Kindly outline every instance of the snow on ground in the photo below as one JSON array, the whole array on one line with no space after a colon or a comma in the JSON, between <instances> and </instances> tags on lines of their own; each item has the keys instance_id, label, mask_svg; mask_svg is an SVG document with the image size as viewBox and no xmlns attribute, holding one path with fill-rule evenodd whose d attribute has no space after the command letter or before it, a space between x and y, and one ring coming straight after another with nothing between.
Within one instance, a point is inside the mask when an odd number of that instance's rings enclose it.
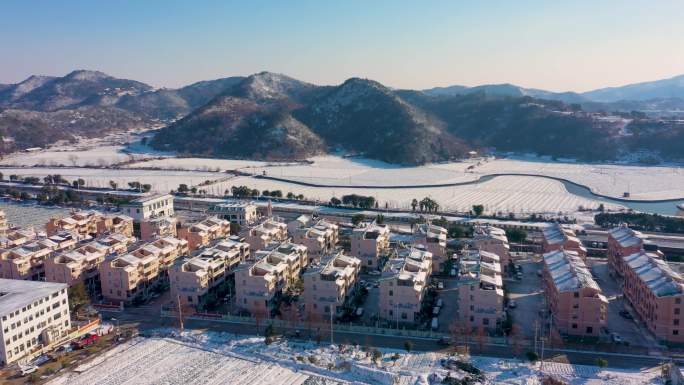
<instances>
[{"instance_id":1,"label":"snow on ground","mask_svg":"<svg viewBox=\"0 0 684 385\"><path fill-rule=\"evenodd\" d=\"M109 181L114 181L121 187L127 187L127 183L135 181L145 184L151 184L153 191L166 193L173 189L177 189L179 184L196 185L203 182L227 177L227 175L219 173L183 171L149 170L107 169L73 168L6 168L0 170L7 179L12 173L23 177L30 176L36 176L41 178L49 174L58 174L70 181L82 178L86 182L85 187L109 187Z\"/></svg>"},{"instance_id":2,"label":"snow on ground","mask_svg":"<svg viewBox=\"0 0 684 385\"><path fill-rule=\"evenodd\" d=\"M45 225L50 218L68 214L69 210L65 208L23 204L19 204L7 202L0 202L0 209L4 211L8 222L11 226L28 227L32 226L38 230L43 230Z\"/></svg>"},{"instance_id":3,"label":"snow on ground","mask_svg":"<svg viewBox=\"0 0 684 385\"><path fill-rule=\"evenodd\" d=\"M443 209L462 212L470 211L472 205L483 204L487 213L507 212L522 213L547 213L551 214L576 212L580 206L593 209L598 208L600 202L570 194L561 182L542 178L515 176L502 176L483 183L451 187L375 189L359 188L326 188L301 186L284 182L246 177L235 178L204 187L208 192L221 193L232 186L245 185L262 190L271 190L280 189L284 194L291 191L296 194L302 194L308 198L327 202L332 196L339 197L348 194L356 194L374 196L380 203L381 208L387 203L390 208L410 208L412 199L421 199L428 196L436 200ZM618 206L606 204L606 208L617 210Z\"/></svg>"},{"instance_id":4,"label":"snow on ground","mask_svg":"<svg viewBox=\"0 0 684 385\"><path fill-rule=\"evenodd\" d=\"M181 335L161 338L139 338L119 346L88 363L51 381L50 385L111 384L204 384L227 383L256 384L389 384L416 385L436 383L448 373L453 377L462 378L467 374L453 367L447 369L441 363L446 359L469 361L484 372L487 382L499 384L538 384L539 365L517 361L475 356L470 359L433 352L409 353L381 348L382 356L378 363L372 362L371 354L357 346L332 346L303 342L276 342L266 346L261 337L236 337L229 333L190 331ZM616 385L661 384L658 370L626 370L546 362L543 373L558 377L572 384L601 384Z\"/></svg>"},{"instance_id":5,"label":"snow on ground","mask_svg":"<svg viewBox=\"0 0 684 385\"><path fill-rule=\"evenodd\" d=\"M678 167L658 167L569 163L540 162L504 159L497 159L483 164L474 169L480 175L498 173L529 174L543 175L566 179L586 186L596 193L614 197L622 197L624 192L629 192L632 199L671 199L684 197L684 168Z\"/></svg>"},{"instance_id":6,"label":"snow on ground","mask_svg":"<svg viewBox=\"0 0 684 385\"><path fill-rule=\"evenodd\" d=\"M133 163L124 167L131 168L154 168L178 170L180 169L193 171L195 170L200 171L217 170L221 171L230 170L243 170L248 172L253 168L260 168L265 167L270 163L258 161L243 160L221 159L197 158L178 158L170 157L162 159L155 159Z\"/></svg>"}]
</instances>

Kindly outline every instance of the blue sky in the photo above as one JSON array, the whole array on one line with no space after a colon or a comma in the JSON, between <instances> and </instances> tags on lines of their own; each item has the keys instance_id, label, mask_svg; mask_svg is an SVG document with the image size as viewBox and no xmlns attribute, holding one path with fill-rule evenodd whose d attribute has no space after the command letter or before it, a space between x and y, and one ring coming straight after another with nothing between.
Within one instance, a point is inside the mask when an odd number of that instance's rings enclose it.
<instances>
[{"instance_id":1,"label":"blue sky","mask_svg":"<svg viewBox=\"0 0 684 385\"><path fill-rule=\"evenodd\" d=\"M471 85L509 82L528 87L578 91L674 76L684 73L684 0L642 1L472 1L391 1L373 0L266 1L89 0L1 0L0 5L0 83L15 83L32 74L64 75L74 69L97 69L118 77L131 78L157 86L178 87L195 81L269 70L319 84L336 84L352 76L372 78L392 87L419 88L457 84Z\"/></svg>"}]
</instances>

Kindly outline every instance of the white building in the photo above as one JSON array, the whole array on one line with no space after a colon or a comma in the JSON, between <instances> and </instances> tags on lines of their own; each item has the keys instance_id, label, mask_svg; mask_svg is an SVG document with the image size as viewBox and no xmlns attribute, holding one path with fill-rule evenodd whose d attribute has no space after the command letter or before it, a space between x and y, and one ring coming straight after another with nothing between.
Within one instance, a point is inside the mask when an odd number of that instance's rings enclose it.
<instances>
[{"instance_id":1,"label":"white building","mask_svg":"<svg viewBox=\"0 0 684 385\"><path fill-rule=\"evenodd\" d=\"M174 212L173 205L173 196L169 194L162 195L154 195L143 197L121 205L121 209L123 213L133 218L135 222L140 222L152 218L168 217L173 216Z\"/></svg>"},{"instance_id":2,"label":"white building","mask_svg":"<svg viewBox=\"0 0 684 385\"><path fill-rule=\"evenodd\" d=\"M241 226L246 226L254 224L258 220L257 207L255 204L247 202L227 202L225 203L221 203L213 206L208 210L208 214L217 216L220 218L228 220Z\"/></svg>"},{"instance_id":3,"label":"white building","mask_svg":"<svg viewBox=\"0 0 684 385\"><path fill-rule=\"evenodd\" d=\"M47 345L67 335L71 327L67 290L67 285L62 283L53 283L19 280L0 279L0 366L15 362L42 345Z\"/></svg>"}]
</instances>

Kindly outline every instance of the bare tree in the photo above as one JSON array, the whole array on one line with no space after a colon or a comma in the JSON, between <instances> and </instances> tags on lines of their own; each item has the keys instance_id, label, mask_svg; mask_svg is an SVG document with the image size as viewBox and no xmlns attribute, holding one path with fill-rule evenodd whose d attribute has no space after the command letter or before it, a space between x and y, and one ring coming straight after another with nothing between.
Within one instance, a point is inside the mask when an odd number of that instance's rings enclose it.
<instances>
[{"instance_id":1,"label":"bare tree","mask_svg":"<svg viewBox=\"0 0 684 385\"><path fill-rule=\"evenodd\" d=\"M78 156L74 154L70 154L68 157L69 160L74 167L78 165L78 161L79 157Z\"/></svg>"}]
</instances>

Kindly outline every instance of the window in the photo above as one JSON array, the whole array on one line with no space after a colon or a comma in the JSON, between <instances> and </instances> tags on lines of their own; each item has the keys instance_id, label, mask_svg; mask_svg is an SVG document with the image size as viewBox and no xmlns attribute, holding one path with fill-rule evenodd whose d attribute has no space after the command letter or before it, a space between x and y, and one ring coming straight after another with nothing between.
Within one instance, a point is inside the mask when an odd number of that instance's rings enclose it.
<instances>
[{"instance_id":1,"label":"window","mask_svg":"<svg viewBox=\"0 0 684 385\"><path fill-rule=\"evenodd\" d=\"M404 312L401 313L401 318L403 319L407 319L407 314Z\"/></svg>"},{"instance_id":2,"label":"window","mask_svg":"<svg viewBox=\"0 0 684 385\"><path fill-rule=\"evenodd\" d=\"M589 326L586 329L586 333L588 334L592 334L593 332L593 327Z\"/></svg>"},{"instance_id":3,"label":"window","mask_svg":"<svg viewBox=\"0 0 684 385\"><path fill-rule=\"evenodd\" d=\"M680 308L676 308L675 307L674 312L675 315L679 315L680 313Z\"/></svg>"},{"instance_id":4,"label":"window","mask_svg":"<svg viewBox=\"0 0 684 385\"><path fill-rule=\"evenodd\" d=\"M675 304L681 304L681 298L675 298Z\"/></svg>"},{"instance_id":5,"label":"window","mask_svg":"<svg viewBox=\"0 0 684 385\"><path fill-rule=\"evenodd\" d=\"M573 294L574 298L579 298L579 293L578 292L574 292Z\"/></svg>"},{"instance_id":6,"label":"window","mask_svg":"<svg viewBox=\"0 0 684 385\"><path fill-rule=\"evenodd\" d=\"M578 327L578 325L574 323L573 322L572 327L573 329L577 329Z\"/></svg>"},{"instance_id":7,"label":"window","mask_svg":"<svg viewBox=\"0 0 684 385\"><path fill-rule=\"evenodd\" d=\"M678 335L679 334L679 330L675 330L677 329L673 330L673 335Z\"/></svg>"},{"instance_id":8,"label":"window","mask_svg":"<svg viewBox=\"0 0 684 385\"><path fill-rule=\"evenodd\" d=\"M673 325L677 326L675 325L679 325L679 319L674 319L673 324Z\"/></svg>"},{"instance_id":9,"label":"window","mask_svg":"<svg viewBox=\"0 0 684 385\"><path fill-rule=\"evenodd\" d=\"M487 318L483 318L483 325L489 325L489 319Z\"/></svg>"}]
</instances>

